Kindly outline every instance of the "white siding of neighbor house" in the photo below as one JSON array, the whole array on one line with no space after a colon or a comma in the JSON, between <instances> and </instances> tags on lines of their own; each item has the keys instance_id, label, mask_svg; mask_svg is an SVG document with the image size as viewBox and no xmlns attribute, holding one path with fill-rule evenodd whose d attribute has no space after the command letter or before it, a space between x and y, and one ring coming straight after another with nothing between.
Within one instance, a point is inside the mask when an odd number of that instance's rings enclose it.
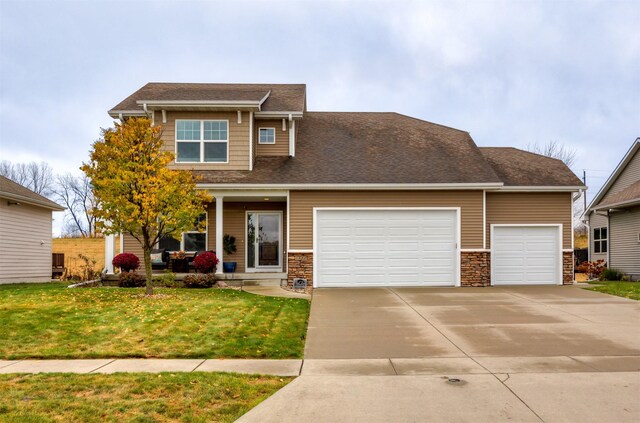
<instances>
[{"instance_id":1,"label":"white siding of neighbor house","mask_svg":"<svg viewBox=\"0 0 640 423\"><path fill-rule=\"evenodd\" d=\"M608 218L605 216L599 215L593 212L589 215L589 258L591 261L602 260L607 260L607 253L595 253L593 235L594 228L608 227ZM608 248L610 246L608 241Z\"/></svg>"},{"instance_id":2,"label":"white siding of neighbor house","mask_svg":"<svg viewBox=\"0 0 640 423\"><path fill-rule=\"evenodd\" d=\"M51 278L52 250L52 214L51 210L40 207L25 204L9 206L6 199L0 197L0 284L23 282L49 282Z\"/></svg>"},{"instance_id":3,"label":"white siding of neighbor house","mask_svg":"<svg viewBox=\"0 0 640 423\"><path fill-rule=\"evenodd\" d=\"M640 244L639 240L640 232L640 206L618 212L612 213L609 220L611 234L610 267L617 269L629 275L635 280L640 279Z\"/></svg>"}]
</instances>

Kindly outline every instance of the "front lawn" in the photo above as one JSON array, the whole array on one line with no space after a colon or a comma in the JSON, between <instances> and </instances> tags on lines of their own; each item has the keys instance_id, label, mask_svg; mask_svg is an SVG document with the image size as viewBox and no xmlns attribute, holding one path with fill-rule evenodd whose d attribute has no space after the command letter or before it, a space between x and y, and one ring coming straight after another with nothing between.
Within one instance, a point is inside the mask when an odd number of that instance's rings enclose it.
<instances>
[{"instance_id":1,"label":"front lawn","mask_svg":"<svg viewBox=\"0 0 640 423\"><path fill-rule=\"evenodd\" d=\"M640 282L631 282L609 281L595 281L589 283L595 285L592 287L584 288L586 289L599 292L622 297L640 301Z\"/></svg>"},{"instance_id":2,"label":"front lawn","mask_svg":"<svg viewBox=\"0 0 640 423\"><path fill-rule=\"evenodd\" d=\"M15 422L117 422L127 421L145 422L168 421L211 422L232 422L289 382L292 378L285 378L214 373L164 373L158 374L120 373L111 375L43 374L26 375L22 374L0 375L0 421Z\"/></svg>"},{"instance_id":3,"label":"front lawn","mask_svg":"<svg viewBox=\"0 0 640 423\"><path fill-rule=\"evenodd\" d=\"M63 284L22 284L18 285L0 285L0 358L9 359L40 358L120 358L124 357L189 358L302 358L310 303L303 299L265 297L229 289L156 289L157 297L145 298L141 289L107 288L83 288L69 289Z\"/></svg>"}]
</instances>

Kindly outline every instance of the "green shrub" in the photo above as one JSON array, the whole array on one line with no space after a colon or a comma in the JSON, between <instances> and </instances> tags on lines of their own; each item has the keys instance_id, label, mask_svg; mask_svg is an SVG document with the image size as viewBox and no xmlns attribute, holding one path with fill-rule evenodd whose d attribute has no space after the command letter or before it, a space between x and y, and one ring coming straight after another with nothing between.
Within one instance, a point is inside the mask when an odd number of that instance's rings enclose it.
<instances>
[{"instance_id":1,"label":"green shrub","mask_svg":"<svg viewBox=\"0 0 640 423\"><path fill-rule=\"evenodd\" d=\"M154 277L153 282L154 286L160 287L173 288L180 288L184 286L181 281L176 280L175 273L167 272L160 276Z\"/></svg>"},{"instance_id":2,"label":"green shrub","mask_svg":"<svg viewBox=\"0 0 640 423\"><path fill-rule=\"evenodd\" d=\"M616 269L612 268L604 268L600 276L600 280L605 281L619 281L623 279L624 274Z\"/></svg>"},{"instance_id":3,"label":"green shrub","mask_svg":"<svg viewBox=\"0 0 640 423\"><path fill-rule=\"evenodd\" d=\"M144 287L146 283L146 279L141 275L135 272L120 272L118 278L118 286L125 288L140 287Z\"/></svg>"},{"instance_id":4,"label":"green shrub","mask_svg":"<svg viewBox=\"0 0 640 423\"><path fill-rule=\"evenodd\" d=\"M216 278L214 274L189 274L184 277L183 281L185 288L209 288L215 285L216 281Z\"/></svg>"}]
</instances>

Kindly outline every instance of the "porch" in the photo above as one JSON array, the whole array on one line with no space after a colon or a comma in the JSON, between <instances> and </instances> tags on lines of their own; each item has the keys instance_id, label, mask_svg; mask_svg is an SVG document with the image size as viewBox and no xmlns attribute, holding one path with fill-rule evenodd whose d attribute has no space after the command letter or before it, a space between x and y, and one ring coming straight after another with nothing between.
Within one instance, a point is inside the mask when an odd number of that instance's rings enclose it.
<instances>
[{"instance_id":1,"label":"porch","mask_svg":"<svg viewBox=\"0 0 640 423\"><path fill-rule=\"evenodd\" d=\"M161 240L157 248L170 255L178 251L183 251L190 257L205 251L214 251L220 262L216 270L216 277L226 281L256 281L261 284L277 281L277 284L287 279L287 242L288 224L287 208L288 195L287 191L250 191L236 192L208 192L214 200L205 206L205 213L201 218L207 223L203 233L196 230L184 232L178 240L170 238ZM120 251L133 253L142 259L142 249L136 240L126 235L121 238ZM115 250L115 241L113 237L106 237L106 252L107 274L113 274L111 263ZM223 263L235 263L235 272L225 272ZM176 272L177 279L184 276L183 272ZM235 248L229 248L233 238Z\"/></svg>"}]
</instances>

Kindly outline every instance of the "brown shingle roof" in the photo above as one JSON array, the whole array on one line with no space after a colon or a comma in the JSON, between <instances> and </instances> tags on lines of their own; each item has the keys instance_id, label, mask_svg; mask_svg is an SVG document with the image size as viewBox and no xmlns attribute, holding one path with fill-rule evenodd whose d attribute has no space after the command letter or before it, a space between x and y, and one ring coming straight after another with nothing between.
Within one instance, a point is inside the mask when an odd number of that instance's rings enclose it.
<instances>
[{"instance_id":1,"label":"brown shingle roof","mask_svg":"<svg viewBox=\"0 0 640 423\"><path fill-rule=\"evenodd\" d=\"M225 84L203 83L148 83L114 107L109 111L136 110L142 110L141 105L137 105L137 101L147 100L212 101L261 101L269 91L269 96L262 106L261 111L305 111L306 84Z\"/></svg>"},{"instance_id":2,"label":"brown shingle roof","mask_svg":"<svg viewBox=\"0 0 640 423\"><path fill-rule=\"evenodd\" d=\"M622 204L640 201L640 181L637 181L624 189L611 195L607 200L595 207L597 209L606 208L613 205Z\"/></svg>"},{"instance_id":3,"label":"brown shingle roof","mask_svg":"<svg viewBox=\"0 0 640 423\"><path fill-rule=\"evenodd\" d=\"M20 202L21 201L32 204L59 211L64 210L64 207L61 206L43 196L36 193L13 181L5 177L0 175L0 197L6 198Z\"/></svg>"},{"instance_id":4,"label":"brown shingle roof","mask_svg":"<svg viewBox=\"0 0 640 423\"><path fill-rule=\"evenodd\" d=\"M525 151L510 147L479 147L482 153L495 172L506 186L583 186L582 181L560 160Z\"/></svg>"},{"instance_id":5,"label":"brown shingle roof","mask_svg":"<svg viewBox=\"0 0 640 423\"><path fill-rule=\"evenodd\" d=\"M416 183L500 183L499 179L485 160L468 133L395 113L351 113L307 112L304 118L298 122L295 157L258 157L253 171L193 171L202 178L201 183L285 184Z\"/></svg>"}]
</instances>

